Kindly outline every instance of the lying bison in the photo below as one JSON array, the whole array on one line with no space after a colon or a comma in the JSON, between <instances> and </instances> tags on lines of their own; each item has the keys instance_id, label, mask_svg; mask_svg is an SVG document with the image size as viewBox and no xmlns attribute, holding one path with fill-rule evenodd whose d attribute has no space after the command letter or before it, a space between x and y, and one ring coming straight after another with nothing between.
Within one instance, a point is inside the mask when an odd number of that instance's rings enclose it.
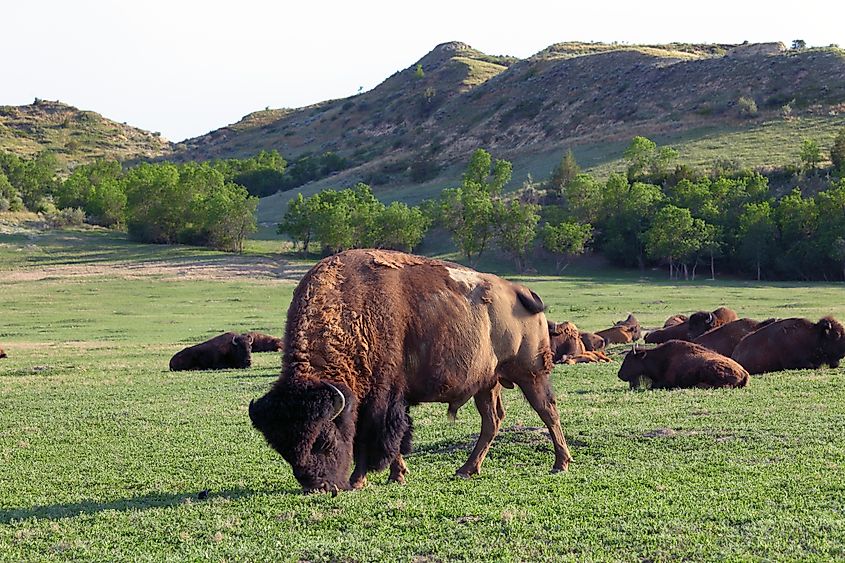
<instances>
[{"instance_id":1,"label":"lying bison","mask_svg":"<svg viewBox=\"0 0 845 563\"><path fill-rule=\"evenodd\" d=\"M631 335L633 341L638 341L641 337L641 328L640 324L638 320L633 314L629 313L626 319L621 321L617 321L613 326L623 326L628 328Z\"/></svg>"},{"instance_id":2,"label":"lying bison","mask_svg":"<svg viewBox=\"0 0 845 563\"><path fill-rule=\"evenodd\" d=\"M171 371L224 369L231 368L247 368L251 366L252 360L251 354L252 338L249 334L240 334L233 332L226 332L199 344L185 348L173 356L170 361L169 367Z\"/></svg>"},{"instance_id":3,"label":"lying bison","mask_svg":"<svg viewBox=\"0 0 845 563\"><path fill-rule=\"evenodd\" d=\"M283 339L258 332L249 332L245 334L252 338L251 350L253 353L270 352L281 351L283 348Z\"/></svg>"},{"instance_id":4,"label":"lying bison","mask_svg":"<svg viewBox=\"0 0 845 563\"><path fill-rule=\"evenodd\" d=\"M711 312L700 311L691 315L688 320L688 340L692 340L708 331L738 319L736 312L731 309L724 307L720 307Z\"/></svg>"},{"instance_id":5,"label":"lying bison","mask_svg":"<svg viewBox=\"0 0 845 563\"><path fill-rule=\"evenodd\" d=\"M7 354L6 353L2 347L0 347L0 359L5 358L7 358Z\"/></svg>"},{"instance_id":6,"label":"lying bison","mask_svg":"<svg viewBox=\"0 0 845 563\"><path fill-rule=\"evenodd\" d=\"M622 380L628 382L632 388L637 387L640 377L650 378L652 388L683 388L698 387L705 388L728 387L744 387L748 382L749 374L739 363L697 344L678 340L671 340L654 348L634 350L628 353L619 370L618 377Z\"/></svg>"},{"instance_id":7,"label":"lying bison","mask_svg":"<svg viewBox=\"0 0 845 563\"><path fill-rule=\"evenodd\" d=\"M303 278L296 289L288 311L282 373L269 392L249 405L252 424L292 467L293 474L306 492L364 487L367 473L390 467L389 481L403 482L408 471L402 456L410 451L412 434L409 406L425 402L443 402L458 406L473 396L482 420L480 436L467 462L456 471L461 477L477 474L504 417L500 386L518 386L549 429L555 452L553 471L565 470L571 458L561 427L549 376L553 364L543 300L523 286L455 264L391 251L350 250L319 261Z\"/></svg>"},{"instance_id":8,"label":"lying bison","mask_svg":"<svg viewBox=\"0 0 845 563\"><path fill-rule=\"evenodd\" d=\"M596 332L595 334L603 339L608 344L632 343L635 339L634 336L638 333L638 329L634 329L630 327L622 325L619 325Z\"/></svg>"},{"instance_id":9,"label":"lying bison","mask_svg":"<svg viewBox=\"0 0 845 563\"><path fill-rule=\"evenodd\" d=\"M663 328L666 328L680 324L688 321L688 316L681 314L677 314L671 316L667 318L663 325Z\"/></svg>"},{"instance_id":10,"label":"lying bison","mask_svg":"<svg viewBox=\"0 0 845 563\"><path fill-rule=\"evenodd\" d=\"M607 362L611 361L602 350L587 350L582 337L584 333L580 332L575 324L567 321L559 323L548 321L548 328L553 359L553 363L562 363L569 364L599 362ZM600 337L594 335L596 339L601 341L603 349L604 340Z\"/></svg>"},{"instance_id":11,"label":"lying bison","mask_svg":"<svg viewBox=\"0 0 845 563\"><path fill-rule=\"evenodd\" d=\"M705 333L692 340L694 342L725 356L730 357L738 343L747 335L766 325L776 321L776 319L768 319L763 321L759 321L748 318L743 318L720 326Z\"/></svg>"},{"instance_id":12,"label":"lying bison","mask_svg":"<svg viewBox=\"0 0 845 563\"><path fill-rule=\"evenodd\" d=\"M580 331L579 335L586 351L600 351L605 349L606 343L602 337L594 333L584 331Z\"/></svg>"},{"instance_id":13,"label":"lying bison","mask_svg":"<svg viewBox=\"0 0 845 563\"><path fill-rule=\"evenodd\" d=\"M816 369L825 364L835 368L845 355L845 328L836 320L829 316L821 319L816 323L804 318L792 318L780 320L763 327L743 338L733 351L732 358L742 365L752 374L792 369Z\"/></svg>"}]
</instances>

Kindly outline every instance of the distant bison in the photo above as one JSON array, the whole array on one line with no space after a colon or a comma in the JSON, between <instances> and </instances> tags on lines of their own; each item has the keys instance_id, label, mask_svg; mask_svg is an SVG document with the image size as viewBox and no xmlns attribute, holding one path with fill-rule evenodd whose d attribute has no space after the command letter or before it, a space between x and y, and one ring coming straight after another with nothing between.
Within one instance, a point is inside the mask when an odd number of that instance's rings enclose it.
<instances>
[{"instance_id":1,"label":"distant bison","mask_svg":"<svg viewBox=\"0 0 845 563\"><path fill-rule=\"evenodd\" d=\"M621 321L617 321L613 326L623 326L628 328L631 335L633 341L638 341L641 337L641 328L640 324L638 320L633 314L629 313L626 319Z\"/></svg>"},{"instance_id":2,"label":"distant bison","mask_svg":"<svg viewBox=\"0 0 845 563\"><path fill-rule=\"evenodd\" d=\"M724 307L720 307L711 312L700 311L693 314L688 318L688 329L689 333L688 340L692 340L708 331L738 319L736 312L731 309Z\"/></svg>"},{"instance_id":3,"label":"distant bison","mask_svg":"<svg viewBox=\"0 0 845 563\"><path fill-rule=\"evenodd\" d=\"M295 290L288 312L281 374L268 393L249 404L251 423L291 466L295 477L305 491L332 491L365 487L367 473L390 467L389 481L403 482L408 471L403 456L411 450L412 430L409 407L426 401L460 405L472 397L481 416L481 431L471 454L456 474L466 477L477 474L505 415L500 389L517 385L548 428L555 452L553 471L565 470L571 459L560 423L549 375L553 366L545 307L539 296L523 286L452 263L392 251L363 249L342 252L321 260L306 273Z\"/></svg>"},{"instance_id":4,"label":"distant bison","mask_svg":"<svg viewBox=\"0 0 845 563\"><path fill-rule=\"evenodd\" d=\"M7 354L6 353L2 347L0 347L0 359L5 358L7 358Z\"/></svg>"},{"instance_id":5,"label":"distant bison","mask_svg":"<svg viewBox=\"0 0 845 563\"><path fill-rule=\"evenodd\" d=\"M677 314L671 316L667 318L663 325L663 328L671 327L688 321L688 316L681 314Z\"/></svg>"},{"instance_id":6,"label":"distant bison","mask_svg":"<svg viewBox=\"0 0 845 563\"><path fill-rule=\"evenodd\" d=\"M254 353L269 352L282 351L284 343L283 339L258 332L249 332L245 334L252 338L251 351Z\"/></svg>"},{"instance_id":7,"label":"distant bison","mask_svg":"<svg viewBox=\"0 0 845 563\"><path fill-rule=\"evenodd\" d=\"M730 358L738 343L747 335L777 320L778 319L768 319L763 321L759 321L748 318L743 318L720 326L702 334L692 341L703 346Z\"/></svg>"},{"instance_id":8,"label":"distant bison","mask_svg":"<svg viewBox=\"0 0 845 563\"><path fill-rule=\"evenodd\" d=\"M639 327L635 328L623 325L618 325L596 332L595 334L603 339L608 344L632 343L635 339L635 335L639 335Z\"/></svg>"},{"instance_id":9,"label":"distant bison","mask_svg":"<svg viewBox=\"0 0 845 563\"><path fill-rule=\"evenodd\" d=\"M744 337L733 351L732 358L741 364L752 374L792 369L816 369L826 364L834 368L839 366L840 361L845 355L845 329L835 318L827 316L814 323L806 318L791 318L773 322Z\"/></svg>"},{"instance_id":10,"label":"distant bison","mask_svg":"<svg viewBox=\"0 0 845 563\"><path fill-rule=\"evenodd\" d=\"M596 351L586 349L582 336L584 333L580 332L575 324L567 321L559 323L547 321L554 363L563 363L568 364L598 362L607 362L612 361L600 349ZM593 334L595 338L590 344L601 341L603 347L604 340Z\"/></svg>"},{"instance_id":11,"label":"distant bison","mask_svg":"<svg viewBox=\"0 0 845 563\"><path fill-rule=\"evenodd\" d=\"M655 344L660 344L672 340L689 340L688 321L682 321L682 322L660 329L649 332L644 339L646 343Z\"/></svg>"},{"instance_id":12,"label":"distant bison","mask_svg":"<svg viewBox=\"0 0 845 563\"><path fill-rule=\"evenodd\" d=\"M739 364L733 360L694 343L677 340L671 340L652 349L640 349L629 352L622 364L618 373L620 379L629 383L632 388L636 387L641 376L651 379L651 388L692 388L743 387L748 383L749 373Z\"/></svg>"},{"instance_id":13,"label":"distant bison","mask_svg":"<svg viewBox=\"0 0 845 563\"><path fill-rule=\"evenodd\" d=\"M577 327L574 323L566 321L562 322L547 321L548 328L552 353L552 360L555 364L561 362L565 357L582 354L585 350L584 345L580 337L580 333Z\"/></svg>"},{"instance_id":14,"label":"distant bison","mask_svg":"<svg viewBox=\"0 0 845 563\"><path fill-rule=\"evenodd\" d=\"M169 366L171 371L224 369L233 368L249 368L252 362L251 349L253 341L249 334L240 334L233 332L227 332L196 345L185 348L171 358Z\"/></svg>"},{"instance_id":15,"label":"distant bison","mask_svg":"<svg viewBox=\"0 0 845 563\"><path fill-rule=\"evenodd\" d=\"M582 342L586 351L597 351L604 350L606 346L605 340L600 336L594 333L584 331L580 331L579 334Z\"/></svg>"}]
</instances>

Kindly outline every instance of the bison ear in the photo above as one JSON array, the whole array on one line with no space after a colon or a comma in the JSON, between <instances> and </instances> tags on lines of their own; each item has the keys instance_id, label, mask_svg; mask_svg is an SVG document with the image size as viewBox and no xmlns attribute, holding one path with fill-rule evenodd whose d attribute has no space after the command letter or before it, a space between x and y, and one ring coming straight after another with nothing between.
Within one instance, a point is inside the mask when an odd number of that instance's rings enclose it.
<instances>
[{"instance_id":1,"label":"bison ear","mask_svg":"<svg viewBox=\"0 0 845 563\"><path fill-rule=\"evenodd\" d=\"M547 321L548 325L548 330L551 335L558 335L562 334L562 329L560 328L560 324L552 321Z\"/></svg>"}]
</instances>

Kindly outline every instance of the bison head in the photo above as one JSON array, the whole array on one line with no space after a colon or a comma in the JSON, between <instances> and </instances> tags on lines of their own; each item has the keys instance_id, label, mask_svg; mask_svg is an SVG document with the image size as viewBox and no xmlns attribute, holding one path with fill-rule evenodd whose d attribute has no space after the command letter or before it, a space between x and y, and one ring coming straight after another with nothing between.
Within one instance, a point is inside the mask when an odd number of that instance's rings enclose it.
<instances>
[{"instance_id":1,"label":"bison head","mask_svg":"<svg viewBox=\"0 0 845 563\"><path fill-rule=\"evenodd\" d=\"M281 455L291 466L295 477L305 492L332 491L349 488L349 476L352 459L353 439L355 431L355 396L348 387L340 383L331 383L324 381L311 381L302 383L280 380L266 395L250 403L249 415L254 427L262 433L267 443Z\"/></svg>"},{"instance_id":2,"label":"bison head","mask_svg":"<svg viewBox=\"0 0 845 563\"><path fill-rule=\"evenodd\" d=\"M640 377L646 374L646 366L645 362L647 351L642 349L638 349L632 346L632 350L628 352L620 367L618 374L618 378L623 381L628 382L631 388L636 388L639 384Z\"/></svg>"},{"instance_id":3,"label":"bison head","mask_svg":"<svg viewBox=\"0 0 845 563\"><path fill-rule=\"evenodd\" d=\"M841 359L845 356L845 327L832 317L824 317L815 325L819 331L823 361L833 368L838 367Z\"/></svg>"},{"instance_id":4,"label":"bison head","mask_svg":"<svg viewBox=\"0 0 845 563\"><path fill-rule=\"evenodd\" d=\"M1 347L0 349L0 358L7 358L7 354L5 352Z\"/></svg>"},{"instance_id":5,"label":"bison head","mask_svg":"<svg viewBox=\"0 0 845 563\"><path fill-rule=\"evenodd\" d=\"M253 339L252 335L245 333L233 337L232 342L232 348L233 354L236 358L237 367L246 368L250 367L252 363L252 347Z\"/></svg>"},{"instance_id":6,"label":"bison head","mask_svg":"<svg viewBox=\"0 0 845 563\"><path fill-rule=\"evenodd\" d=\"M718 322L717 317L711 312L700 311L693 314L689 317L688 326L689 338L693 339L716 327Z\"/></svg>"}]
</instances>

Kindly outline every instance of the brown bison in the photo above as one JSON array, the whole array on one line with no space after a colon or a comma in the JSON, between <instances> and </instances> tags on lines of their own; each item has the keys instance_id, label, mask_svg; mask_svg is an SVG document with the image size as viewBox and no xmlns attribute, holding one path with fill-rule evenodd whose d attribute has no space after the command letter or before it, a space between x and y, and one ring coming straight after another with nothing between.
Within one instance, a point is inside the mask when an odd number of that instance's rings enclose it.
<instances>
[{"instance_id":1,"label":"brown bison","mask_svg":"<svg viewBox=\"0 0 845 563\"><path fill-rule=\"evenodd\" d=\"M256 353L281 351L283 348L283 339L258 332L249 332L245 334L252 338L251 352Z\"/></svg>"},{"instance_id":2,"label":"brown bison","mask_svg":"<svg viewBox=\"0 0 845 563\"><path fill-rule=\"evenodd\" d=\"M688 327L689 335L687 340L692 340L708 331L738 319L736 312L726 307L720 307L711 312L700 311L691 315L688 320Z\"/></svg>"},{"instance_id":3,"label":"brown bison","mask_svg":"<svg viewBox=\"0 0 845 563\"><path fill-rule=\"evenodd\" d=\"M688 320L665 328L652 331L647 334L644 339L646 343L655 344L660 344L672 340L689 340Z\"/></svg>"},{"instance_id":4,"label":"brown bison","mask_svg":"<svg viewBox=\"0 0 845 563\"><path fill-rule=\"evenodd\" d=\"M759 321L749 318L745 318L730 322L706 332L691 341L730 358L734 350L737 345L745 336L766 325L776 321L776 319L768 319L763 321Z\"/></svg>"},{"instance_id":5,"label":"brown bison","mask_svg":"<svg viewBox=\"0 0 845 563\"><path fill-rule=\"evenodd\" d=\"M554 363L563 363L568 364L598 362L607 362L612 361L601 351L587 351L582 338L582 334L574 323L568 322L557 323L552 321L548 321L548 328ZM603 343L601 337L595 338Z\"/></svg>"},{"instance_id":6,"label":"brown bison","mask_svg":"<svg viewBox=\"0 0 845 563\"><path fill-rule=\"evenodd\" d=\"M548 428L556 452L552 471L565 470L571 458L561 427L549 375L553 365L543 301L526 287L452 263L392 251L374 250L349 250L322 260L306 273L296 289L288 313L281 375L267 394L249 404L251 423L291 466L295 477L306 492L364 487L367 473L390 467L389 480L403 483L407 469L402 456L410 451L412 434L409 406L425 402L443 402L458 406L473 396L482 421L479 439L465 464L456 471L460 477L477 474L504 417L500 386L518 386Z\"/></svg>"},{"instance_id":7,"label":"brown bison","mask_svg":"<svg viewBox=\"0 0 845 563\"><path fill-rule=\"evenodd\" d=\"M685 315L681 314L677 314L671 316L667 318L663 325L663 328L667 328L673 326L686 322L689 318Z\"/></svg>"},{"instance_id":8,"label":"brown bison","mask_svg":"<svg viewBox=\"0 0 845 563\"><path fill-rule=\"evenodd\" d=\"M595 334L603 339L608 344L630 343L634 341L635 330L630 327L622 325L618 325L596 332Z\"/></svg>"},{"instance_id":9,"label":"brown bison","mask_svg":"<svg viewBox=\"0 0 845 563\"><path fill-rule=\"evenodd\" d=\"M247 368L251 366L252 360L251 352L252 338L249 334L240 334L233 332L226 332L199 344L188 347L175 354L170 360L169 367L171 371L224 369L233 368Z\"/></svg>"},{"instance_id":10,"label":"brown bison","mask_svg":"<svg viewBox=\"0 0 845 563\"><path fill-rule=\"evenodd\" d=\"M0 347L0 359L5 358L7 358L7 354L6 353L2 347Z\"/></svg>"},{"instance_id":11,"label":"brown bison","mask_svg":"<svg viewBox=\"0 0 845 563\"><path fill-rule=\"evenodd\" d=\"M600 351L605 349L606 343L602 337L594 333L584 331L580 331L579 335L586 351Z\"/></svg>"},{"instance_id":12,"label":"brown bison","mask_svg":"<svg viewBox=\"0 0 845 563\"><path fill-rule=\"evenodd\" d=\"M654 348L634 350L628 353L619 370L618 377L622 380L628 382L632 388L637 387L640 377L650 378L652 388L683 388L698 387L705 388L728 387L743 387L748 383L749 373L739 364L732 360L695 343L677 340L671 340Z\"/></svg>"},{"instance_id":13,"label":"brown bison","mask_svg":"<svg viewBox=\"0 0 845 563\"><path fill-rule=\"evenodd\" d=\"M613 326L625 326L630 330L633 341L638 341L641 337L641 327L639 322L633 314L629 313L626 319L621 321L617 321Z\"/></svg>"},{"instance_id":14,"label":"brown bison","mask_svg":"<svg viewBox=\"0 0 845 563\"><path fill-rule=\"evenodd\" d=\"M789 318L773 322L748 335L742 339L733 351L732 358L742 365L752 374L792 369L816 369L825 363L834 369L845 355L845 329L835 318L827 316L814 323L806 318Z\"/></svg>"}]
</instances>

